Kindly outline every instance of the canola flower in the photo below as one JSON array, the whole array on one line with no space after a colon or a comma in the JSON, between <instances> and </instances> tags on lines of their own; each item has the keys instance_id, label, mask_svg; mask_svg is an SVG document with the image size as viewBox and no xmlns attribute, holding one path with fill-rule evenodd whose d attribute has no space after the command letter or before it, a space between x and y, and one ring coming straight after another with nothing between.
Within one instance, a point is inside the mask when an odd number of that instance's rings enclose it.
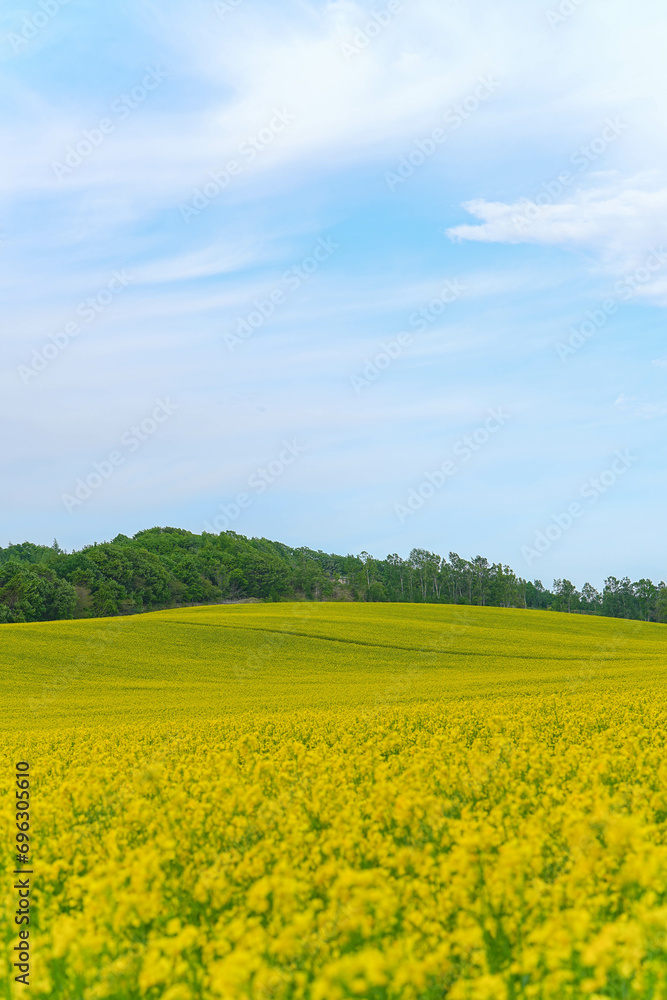
<instances>
[{"instance_id":1,"label":"canola flower","mask_svg":"<svg viewBox=\"0 0 667 1000\"><path fill-rule=\"evenodd\" d=\"M54 717L48 727L4 735L1 766L8 774L19 751L32 759L36 877L31 943L34 949L30 997L69 1000L210 1000L346 1000L485 1000L667 997L667 697L663 674L633 671L625 643L590 672L567 670L578 682L536 690L533 683L471 685L469 665L454 678L428 658L411 686L379 678L385 698L328 704L303 707L303 696L265 708L256 676L255 704L203 716L192 702L188 716L154 722L132 717L118 678L110 696L127 710L104 722ZM25 988L12 984L8 957L13 939L11 878L3 873L5 996L26 996ZM267 666L288 678L290 647L283 643ZM360 671L374 672L377 662L351 650ZM466 639L461 624L486 620L475 608L476 619L457 619L456 644ZM0 834L9 844L11 816L4 809ZM187 677L181 676L183 701L188 702ZM252 650L268 640L254 635Z\"/></svg>"}]
</instances>

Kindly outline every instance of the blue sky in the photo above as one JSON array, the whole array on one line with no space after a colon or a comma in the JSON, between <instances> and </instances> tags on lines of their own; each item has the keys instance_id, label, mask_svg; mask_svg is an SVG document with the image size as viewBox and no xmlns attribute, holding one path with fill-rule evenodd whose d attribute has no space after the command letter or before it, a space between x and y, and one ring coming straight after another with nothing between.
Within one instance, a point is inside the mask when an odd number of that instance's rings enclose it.
<instances>
[{"instance_id":1,"label":"blue sky","mask_svg":"<svg viewBox=\"0 0 667 1000\"><path fill-rule=\"evenodd\" d=\"M120 2L111 7L78 0L4 5L0 18L3 159L0 165L4 438L1 545L26 539L72 548L157 524L258 535L330 551L408 554L412 546L502 561L527 578L601 582L607 574L667 578L667 537L664 533L666 380L667 230L664 15L659 2L434 0L384 3Z\"/></svg>"}]
</instances>

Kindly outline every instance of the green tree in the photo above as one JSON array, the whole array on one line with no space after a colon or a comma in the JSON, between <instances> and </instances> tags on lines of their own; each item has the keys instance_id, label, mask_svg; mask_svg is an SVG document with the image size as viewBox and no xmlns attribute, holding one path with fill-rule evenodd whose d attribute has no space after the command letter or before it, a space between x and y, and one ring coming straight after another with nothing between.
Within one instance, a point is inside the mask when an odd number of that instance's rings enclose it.
<instances>
[{"instance_id":1,"label":"green tree","mask_svg":"<svg viewBox=\"0 0 667 1000\"><path fill-rule=\"evenodd\" d=\"M554 580L553 591L556 596L555 606L555 610L565 610L570 614L573 607L578 607L579 599L579 595L574 584L570 581L566 579L558 579Z\"/></svg>"}]
</instances>

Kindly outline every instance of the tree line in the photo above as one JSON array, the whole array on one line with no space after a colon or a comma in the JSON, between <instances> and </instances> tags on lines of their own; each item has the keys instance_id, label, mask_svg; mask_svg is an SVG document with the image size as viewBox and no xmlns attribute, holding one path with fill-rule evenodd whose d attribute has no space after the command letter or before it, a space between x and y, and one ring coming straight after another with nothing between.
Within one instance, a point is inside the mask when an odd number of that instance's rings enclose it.
<instances>
[{"instance_id":1,"label":"tree line","mask_svg":"<svg viewBox=\"0 0 667 1000\"><path fill-rule=\"evenodd\" d=\"M157 527L67 553L55 541L51 547L26 542L0 549L0 623L23 622L123 615L166 608L246 599L273 600L324 600L460 604L537 609L667 622L667 585L648 580L608 577L601 592L587 582L580 591L568 579L556 579L549 590L539 580L527 581L516 575L509 566L493 563L480 556L467 560L452 552L446 558L423 549L413 549L406 560L395 553L380 561L367 554L341 556L305 548L294 548L262 538L247 538L232 531L197 535L182 529Z\"/></svg>"}]
</instances>

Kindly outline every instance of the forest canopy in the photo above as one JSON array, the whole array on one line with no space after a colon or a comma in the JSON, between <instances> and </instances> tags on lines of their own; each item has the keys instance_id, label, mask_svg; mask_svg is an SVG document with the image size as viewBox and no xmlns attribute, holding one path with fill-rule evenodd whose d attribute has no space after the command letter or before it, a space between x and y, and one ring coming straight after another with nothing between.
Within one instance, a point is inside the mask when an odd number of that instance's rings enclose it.
<instances>
[{"instance_id":1,"label":"forest canopy","mask_svg":"<svg viewBox=\"0 0 667 1000\"><path fill-rule=\"evenodd\" d=\"M491 563L481 555L468 560L451 551L446 558L423 549L413 549L407 560L394 553L382 561L366 554L340 556L306 548L294 548L262 538L247 538L232 531L197 535L183 529L154 527L132 536L119 535L110 542L93 544L67 554L55 541L51 547L24 542L0 549L0 623L125 615L165 608L251 599L266 600L332 600L464 604L537 609L667 622L667 585L648 580L608 577L601 592L587 582L579 592L568 579L556 579L549 590L539 580L527 581L516 575L509 566Z\"/></svg>"}]
</instances>

